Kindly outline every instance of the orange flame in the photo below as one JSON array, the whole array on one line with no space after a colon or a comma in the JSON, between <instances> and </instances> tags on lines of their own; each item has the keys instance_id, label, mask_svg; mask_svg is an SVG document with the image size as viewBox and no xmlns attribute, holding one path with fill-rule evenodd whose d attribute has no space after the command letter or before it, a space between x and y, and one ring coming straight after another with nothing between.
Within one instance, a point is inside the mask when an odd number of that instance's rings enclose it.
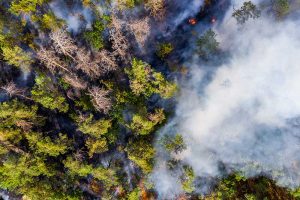
<instances>
[{"instance_id":1,"label":"orange flame","mask_svg":"<svg viewBox=\"0 0 300 200\"><path fill-rule=\"evenodd\" d=\"M191 18L188 20L189 24L194 25L198 22L197 21L195 18Z\"/></svg>"}]
</instances>

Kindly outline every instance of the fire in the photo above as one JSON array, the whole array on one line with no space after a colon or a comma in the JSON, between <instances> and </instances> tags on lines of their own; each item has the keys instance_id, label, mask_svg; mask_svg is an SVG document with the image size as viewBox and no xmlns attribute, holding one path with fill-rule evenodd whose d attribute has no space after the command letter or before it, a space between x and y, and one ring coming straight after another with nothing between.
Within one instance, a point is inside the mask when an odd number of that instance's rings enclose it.
<instances>
[{"instance_id":1,"label":"fire","mask_svg":"<svg viewBox=\"0 0 300 200\"><path fill-rule=\"evenodd\" d=\"M197 22L198 21L194 18L190 18L188 22L190 23L188 24L195 25Z\"/></svg>"}]
</instances>

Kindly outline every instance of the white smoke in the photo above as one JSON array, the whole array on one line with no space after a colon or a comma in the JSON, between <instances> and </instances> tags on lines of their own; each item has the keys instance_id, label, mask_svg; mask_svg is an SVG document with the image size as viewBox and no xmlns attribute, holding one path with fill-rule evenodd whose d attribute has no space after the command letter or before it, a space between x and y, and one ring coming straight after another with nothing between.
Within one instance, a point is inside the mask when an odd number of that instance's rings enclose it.
<instances>
[{"instance_id":1,"label":"white smoke","mask_svg":"<svg viewBox=\"0 0 300 200\"><path fill-rule=\"evenodd\" d=\"M216 30L222 50L230 53L230 57L222 66L208 67L200 63L197 58L186 64L190 66L192 77L183 87L181 96L178 101L178 105L175 119L162 130L162 134L175 132L182 134L189 148L183 154L183 161L193 167L197 176L205 177L209 176L218 177L223 174L219 169L219 162L223 163L226 167L235 171L241 171L247 176L253 176L263 174L270 176L281 185L291 187L300 186L300 66L300 20L287 19L279 22L264 16L258 19L248 21L244 27L239 27L229 13L222 24ZM179 184L171 178L172 174L166 170L164 156L159 150L156 168L152 177L158 191L162 198L181 192L177 189ZM208 73L214 70L211 81L206 81Z\"/></svg>"},{"instance_id":2,"label":"white smoke","mask_svg":"<svg viewBox=\"0 0 300 200\"><path fill-rule=\"evenodd\" d=\"M63 19L66 22L68 31L75 33L79 32L81 27L86 28L90 28L93 19L92 15L92 11L88 8L84 7L81 5L74 4L73 7L71 7L67 6L67 3L61 0L56 0L49 3L50 7L54 13L59 19ZM85 22L87 24L84 24L84 20ZM85 25L85 27L82 26Z\"/></svg>"}]
</instances>

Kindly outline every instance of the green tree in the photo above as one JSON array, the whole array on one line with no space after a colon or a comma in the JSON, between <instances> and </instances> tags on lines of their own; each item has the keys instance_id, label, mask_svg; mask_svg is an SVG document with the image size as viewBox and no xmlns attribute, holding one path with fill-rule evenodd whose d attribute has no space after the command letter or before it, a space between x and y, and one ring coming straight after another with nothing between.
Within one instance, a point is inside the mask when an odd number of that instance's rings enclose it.
<instances>
[{"instance_id":1,"label":"green tree","mask_svg":"<svg viewBox=\"0 0 300 200\"><path fill-rule=\"evenodd\" d=\"M19 189L20 193L23 194L23 199L38 200L42 199L45 200L81 200L83 195L82 194L77 188L74 188L72 184L75 184L71 181L67 179L69 178L62 176L60 177L50 178L42 180L37 181L33 183L28 184L25 186Z\"/></svg>"},{"instance_id":2,"label":"green tree","mask_svg":"<svg viewBox=\"0 0 300 200\"><path fill-rule=\"evenodd\" d=\"M157 49L157 55L162 59L163 59L171 53L174 49L173 45L170 43L163 43L159 45Z\"/></svg>"},{"instance_id":3,"label":"green tree","mask_svg":"<svg viewBox=\"0 0 300 200\"><path fill-rule=\"evenodd\" d=\"M104 40L102 34L103 36L103 31L105 30L105 26L103 22L99 20L98 20L94 22L92 26L92 30L89 30L84 33L84 35L85 39L89 42L92 47L98 50L104 47Z\"/></svg>"},{"instance_id":4,"label":"green tree","mask_svg":"<svg viewBox=\"0 0 300 200\"><path fill-rule=\"evenodd\" d=\"M150 133L154 130L155 126L162 123L164 121L165 117L164 112L163 114L163 109L156 109L154 113L149 114L144 112L133 115L131 125L130 123L129 128L135 132L137 134L142 135L146 135Z\"/></svg>"},{"instance_id":5,"label":"green tree","mask_svg":"<svg viewBox=\"0 0 300 200\"><path fill-rule=\"evenodd\" d=\"M140 189L138 188L136 188L128 194L128 200L139 200L141 195L140 193L141 193Z\"/></svg>"},{"instance_id":6,"label":"green tree","mask_svg":"<svg viewBox=\"0 0 300 200\"><path fill-rule=\"evenodd\" d=\"M155 93L159 94L164 98L169 98L173 96L177 89L177 88L176 84L169 82L165 79L161 73L157 72L154 71L149 64L145 63L141 60L133 59L131 69L127 68L125 71L128 75L130 80L130 85L132 92L136 95L143 95L147 97L149 97L153 94Z\"/></svg>"},{"instance_id":7,"label":"green tree","mask_svg":"<svg viewBox=\"0 0 300 200\"><path fill-rule=\"evenodd\" d=\"M103 167L97 167L93 169L92 172L93 177L100 181L108 188L110 187L119 185L118 179L116 175L115 171L109 168L107 169Z\"/></svg>"},{"instance_id":8,"label":"green tree","mask_svg":"<svg viewBox=\"0 0 300 200\"><path fill-rule=\"evenodd\" d=\"M89 150L88 154L89 154L90 157L92 157L94 153L99 153L97 154L103 153L109 150L108 148L108 144L106 138L102 138L104 137L100 138L88 138L86 141L86 145Z\"/></svg>"},{"instance_id":9,"label":"green tree","mask_svg":"<svg viewBox=\"0 0 300 200\"><path fill-rule=\"evenodd\" d=\"M141 139L133 141L130 141L127 145L126 150L128 154L128 158L131 160L141 168L144 173L146 173L146 174L151 172L153 167L153 161L155 154L155 150L152 145L148 141L141 138Z\"/></svg>"},{"instance_id":10,"label":"green tree","mask_svg":"<svg viewBox=\"0 0 300 200\"><path fill-rule=\"evenodd\" d=\"M47 29L55 31L56 30L62 27L64 23L64 21L61 21L63 20L57 18L54 14L55 13L50 12L43 14L44 15L40 18L42 19L36 19L39 20L43 29Z\"/></svg>"},{"instance_id":11,"label":"green tree","mask_svg":"<svg viewBox=\"0 0 300 200\"><path fill-rule=\"evenodd\" d=\"M42 5L45 1L46 0L13 0L11 3L10 12L11 12L16 15L25 14L29 14L36 11L36 9L38 5Z\"/></svg>"},{"instance_id":12,"label":"green tree","mask_svg":"<svg viewBox=\"0 0 300 200\"><path fill-rule=\"evenodd\" d=\"M39 103L46 108L53 110L57 109L58 111L63 112L67 112L69 108L69 106L64 96L60 93L58 89L53 83L53 82L50 77L45 77L47 76L41 74L35 78L35 85L31 91L32 97L35 101Z\"/></svg>"},{"instance_id":13,"label":"green tree","mask_svg":"<svg viewBox=\"0 0 300 200\"><path fill-rule=\"evenodd\" d=\"M29 142L30 147L35 150L35 152L44 154L55 157L65 153L68 149L68 144L70 143L68 140L67 136L62 134L59 134L58 138L54 139L52 139L48 136L44 136L40 133L32 132L26 134L26 137Z\"/></svg>"},{"instance_id":14,"label":"green tree","mask_svg":"<svg viewBox=\"0 0 300 200\"><path fill-rule=\"evenodd\" d=\"M86 147L89 149L89 156L92 157L94 153L102 153L106 151L108 151L108 144L107 137L110 139L109 129L111 129L112 124L111 120L102 119L98 120L95 120L93 115L91 114L87 117L82 115L78 117L75 117L75 120L78 124L78 130L79 130L88 136L85 142ZM109 141L112 142L114 141Z\"/></svg>"},{"instance_id":15,"label":"green tree","mask_svg":"<svg viewBox=\"0 0 300 200\"><path fill-rule=\"evenodd\" d=\"M38 181L40 176L44 175L45 176L53 176L53 174L48 168L46 164L42 158L36 157L31 156L27 154L23 155L16 155L8 156L0 162L0 188L11 190L17 189L19 187L23 187L31 183Z\"/></svg>"},{"instance_id":16,"label":"green tree","mask_svg":"<svg viewBox=\"0 0 300 200\"><path fill-rule=\"evenodd\" d=\"M203 34L205 35L203 35L198 39L197 44L198 48L197 51L200 56L205 59L207 59L212 55L217 52L219 44L216 39L216 35L214 31L210 29Z\"/></svg>"},{"instance_id":17,"label":"green tree","mask_svg":"<svg viewBox=\"0 0 300 200\"><path fill-rule=\"evenodd\" d=\"M63 163L64 163L64 166L68 169L70 174L74 176L76 175L78 176L85 177L90 174L91 174L93 169L92 165L90 165L75 159L69 156L69 157L66 158Z\"/></svg>"},{"instance_id":18,"label":"green tree","mask_svg":"<svg viewBox=\"0 0 300 200\"><path fill-rule=\"evenodd\" d=\"M193 183L195 179L195 175L193 170L192 168L188 166L185 166L183 167L184 173L181 178L182 189L186 192L188 193L192 193L195 189L194 185Z\"/></svg>"},{"instance_id":19,"label":"green tree","mask_svg":"<svg viewBox=\"0 0 300 200\"><path fill-rule=\"evenodd\" d=\"M274 1L273 2L273 7L275 12L277 13L278 17L282 17L286 15L287 14L288 14L290 8L289 1L287 0L276 0Z\"/></svg>"},{"instance_id":20,"label":"green tree","mask_svg":"<svg viewBox=\"0 0 300 200\"><path fill-rule=\"evenodd\" d=\"M119 184L118 183L118 181L114 171L111 169L107 169L99 166L94 168L92 165L83 162L75 159L71 157L67 157L67 158L64 162L65 167L69 170L70 174L74 176L87 177L85 176L91 175L98 180L102 182L108 187Z\"/></svg>"},{"instance_id":21,"label":"green tree","mask_svg":"<svg viewBox=\"0 0 300 200\"><path fill-rule=\"evenodd\" d=\"M170 153L172 152L177 153L181 152L187 148L186 144L184 142L182 135L178 134L177 134L174 136L166 135L162 138L161 142L165 149Z\"/></svg>"},{"instance_id":22,"label":"green tree","mask_svg":"<svg viewBox=\"0 0 300 200\"><path fill-rule=\"evenodd\" d=\"M24 51L19 47L17 46L11 47L7 46L3 46L2 49L4 59L8 64L13 65L17 67L24 67L25 69L29 67L31 64L32 63L31 54L28 53Z\"/></svg>"},{"instance_id":23,"label":"green tree","mask_svg":"<svg viewBox=\"0 0 300 200\"><path fill-rule=\"evenodd\" d=\"M19 142L22 138L22 132L30 130L32 126L37 125L42 125L44 120L44 118L37 115L37 106L27 106L20 102L16 100L15 100L8 102L4 102L0 104L0 141L5 141L9 140L10 142L15 143Z\"/></svg>"},{"instance_id":24,"label":"green tree","mask_svg":"<svg viewBox=\"0 0 300 200\"><path fill-rule=\"evenodd\" d=\"M88 118L84 117L81 119L78 118L76 119L79 124L79 125L78 129L85 134L87 134L96 138L99 138L107 133L108 133L108 131L111 127L112 125L111 120L99 119L101 120L94 120L94 116L91 114L87 117Z\"/></svg>"},{"instance_id":25,"label":"green tree","mask_svg":"<svg viewBox=\"0 0 300 200\"><path fill-rule=\"evenodd\" d=\"M257 6L250 1L246 1L248 2L244 2L242 7L239 9L234 11L232 15L237 21L240 25L241 24L245 23L248 19L253 18L251 19L255 19L261 16L261 12L257 7Z\"/></svg>"}]
</instances>

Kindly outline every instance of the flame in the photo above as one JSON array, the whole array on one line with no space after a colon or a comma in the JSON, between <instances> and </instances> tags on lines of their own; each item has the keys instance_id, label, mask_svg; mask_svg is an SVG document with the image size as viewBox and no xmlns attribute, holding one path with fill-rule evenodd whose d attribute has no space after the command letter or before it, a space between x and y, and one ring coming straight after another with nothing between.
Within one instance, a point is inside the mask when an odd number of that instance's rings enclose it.
<instances>
[{"instance_id":1,"label":"flame","mask_svg":"<svg viewBox=\"0 0 300 200\"><path fill-rule=\"evenodd\" d=\"M191 18L188 20L189 24L194 25L198 22L197 21L195 18Z\"/></svg>"}]
</instances>

